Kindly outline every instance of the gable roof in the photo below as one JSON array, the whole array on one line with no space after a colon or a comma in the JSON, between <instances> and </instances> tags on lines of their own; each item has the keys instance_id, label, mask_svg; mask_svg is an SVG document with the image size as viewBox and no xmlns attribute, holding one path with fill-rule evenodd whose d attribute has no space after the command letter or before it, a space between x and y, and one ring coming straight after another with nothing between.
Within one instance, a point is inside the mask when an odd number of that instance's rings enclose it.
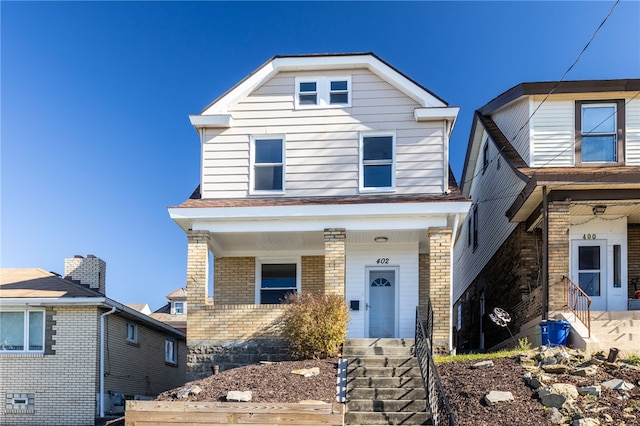
<instances>
[{"instance_id":1,"label":"gable roof","mask_svg":"<svg viewBox=\"0 0 640 426\"><path fill-rule=\"evenodd\" d=\"M85 297L103 297L98 292L68 280L64 279L53 273L37 268L4 268L0 270L0 298L62 298Z\"/></svg>"},{"instance_id":2,"label":"gable roof","mask_svg":"<svg viewBox=\"0 0 640 426\"><path fill-rule=\"evenodd\" d=\"M227 113L230 107L277 74L286 71L320 71L334 69L351 69L366 68L405 94L413 99L423 107L449 107L445 101L386 62L370 51L365 53L356 53L289 55L276 55L255 70L203 109L200 115L209 116ZM191 115L192 124L197 125L194 121L198 115Z\"/></svg>"}]
</instances>

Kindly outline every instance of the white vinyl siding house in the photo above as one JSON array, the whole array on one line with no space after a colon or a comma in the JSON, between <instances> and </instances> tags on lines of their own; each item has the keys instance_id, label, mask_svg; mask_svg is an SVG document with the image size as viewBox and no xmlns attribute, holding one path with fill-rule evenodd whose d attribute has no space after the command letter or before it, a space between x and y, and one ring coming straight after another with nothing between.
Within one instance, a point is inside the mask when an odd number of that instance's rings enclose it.
<instances>
[{"instance_id":1,"label":"white vinyl siding house","mask_svg":"<svg viewBox=\"0 0 640 426\"><path fill-rule=\"evenodd\" d=\"M498 110L492 116L493 120L501 129L506 137L526 163L530 161L530 145L531 141L530 134L530 129L531 123L529 120L531 113L531 102L527 99L521 99L506 107Z\"/></svg>"},{"instance_id":2,"label":"white vinyl siding house","mask_svg":"<svg viewBox=\"0 0 640 426\"><path fill-rule=\"evenodd\" d=\"M447 176L443 169L446 130L442 122L416 122L413 111L421 105L370 71L358 69L327 72L329 78L334 75L341 80L350 75L351 91L351 106L295 109L296 81L305 81L303 73L281 72L229 109L234 125L228 129L204 129L202 195L208 198L245 198L251 190L249 148L252 136L264 138L267 127L270 134L284 135L286 140L284 197L311 196L356 196L361 186L359 172L359 146L361 136L370 133L395 133L396 158L395 193L400 194L428 193L435 194L444 192ZM309 73L311 80L316 73Z\"/></svg>"}]
</instances>

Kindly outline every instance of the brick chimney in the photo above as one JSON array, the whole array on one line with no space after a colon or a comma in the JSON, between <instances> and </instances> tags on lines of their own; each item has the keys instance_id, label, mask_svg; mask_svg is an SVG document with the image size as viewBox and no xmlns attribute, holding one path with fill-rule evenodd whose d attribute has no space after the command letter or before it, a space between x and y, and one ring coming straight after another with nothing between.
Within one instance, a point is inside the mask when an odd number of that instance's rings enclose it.
<instances>
[{"instance_id":1,"label":"brick chimney","mask_svg":"<svg viewBox=\"0 0 640 426\"><path fill-rule=\"evenodd\" d=\"M65 270L64 275L66 279L82 284L102 295L106 295L106 263L101 259L89 253L85 258L80 255L76 255L72 258L65 258Z\"/></svg>"}]
</instances>

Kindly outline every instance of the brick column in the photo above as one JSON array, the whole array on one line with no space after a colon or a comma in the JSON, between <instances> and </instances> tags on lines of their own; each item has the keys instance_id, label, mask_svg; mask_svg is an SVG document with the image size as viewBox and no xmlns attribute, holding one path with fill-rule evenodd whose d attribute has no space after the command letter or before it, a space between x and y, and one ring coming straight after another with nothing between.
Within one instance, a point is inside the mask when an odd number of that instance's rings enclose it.
<instances>
[{"instance_id":1,"label":"brick column","mask_svg":"<svg viewBox=\"0 0 640 426\"><path fill-rule=\"evenodd\" d=\"M324 230L325 251L324 262L324 290L326 294L330 294L345 295L345 275L346 251L345 247L346 239L346 230L342 228L329 228Z\"/></svg>"},{"instance_id":2,"label":"brick column","mask_svg":"<svg viewBox=\"0 0 640 426\"><path fill-rule=\"evenodd\" d=\"M569 239L570 217L569 209L570 205L570 201L556 201L548 204L548 221L549 225L548 238L548 275L549 297L549 311L558 311L564 309L564 284L561 277L569 275Z\"/></svg>"},{"instance_id":3,"label":"brick column","mask_svg":"<svg viewBox=\"0 0 640 426\"><path fill-rule=\"evenodd\" d=\"M208 249L209 235L208 231L187 231L188 242L187 263L187 308L189 312L193 312L207 303L208 293L209 251Z\"/></svg>"},{"instance_id":4,"label":"brick column","mask_svg":"<svg viewBox=\"0 0 640 426\"><path fill-rule=\"evenodd\" d=\"M452 230L448 228L430 228L428 232L429 240L429 294L434 312L433 349L435 353L448 353L451 349L450 343L451 329L451 245Z\"/></svg>"}]
</instances>

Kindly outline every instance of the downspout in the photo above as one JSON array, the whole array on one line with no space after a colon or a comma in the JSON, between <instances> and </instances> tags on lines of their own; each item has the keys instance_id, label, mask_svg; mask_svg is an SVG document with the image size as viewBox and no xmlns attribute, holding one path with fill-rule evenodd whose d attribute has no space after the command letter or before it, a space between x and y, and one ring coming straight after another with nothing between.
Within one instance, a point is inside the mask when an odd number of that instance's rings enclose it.
<instances>
[{"instance_id":1,"label":"downspout","mask_svg":"<svg viewBox=\"0 0 640 426\"><path fill-rule=\"evenodd\" d=\"M449 330L453 329L453 301L453 273L454 267L453 263L454 257L454 247L457 236L457 233L459 224L460 214L455 214L454 222L450 246L450 305L451 311L449 317ZM449 343L450 353L454 355L453 341L453 337L450 330L449 336Z\"/></svg>"},{"instance_id":2,"label":"downspout","mask_svg":"<svg viewBox=\"0 0 640 426\"><path fill-rule=\"evenodd\" d=\"M105 317L112 314L116 312L116 307L114 305L111 310L102 314L100 318L100 370L99 401L100 413L99 417L104 419L104 377L105 341L105 334L104 329Z\"/></svg>"}]
</instances>

